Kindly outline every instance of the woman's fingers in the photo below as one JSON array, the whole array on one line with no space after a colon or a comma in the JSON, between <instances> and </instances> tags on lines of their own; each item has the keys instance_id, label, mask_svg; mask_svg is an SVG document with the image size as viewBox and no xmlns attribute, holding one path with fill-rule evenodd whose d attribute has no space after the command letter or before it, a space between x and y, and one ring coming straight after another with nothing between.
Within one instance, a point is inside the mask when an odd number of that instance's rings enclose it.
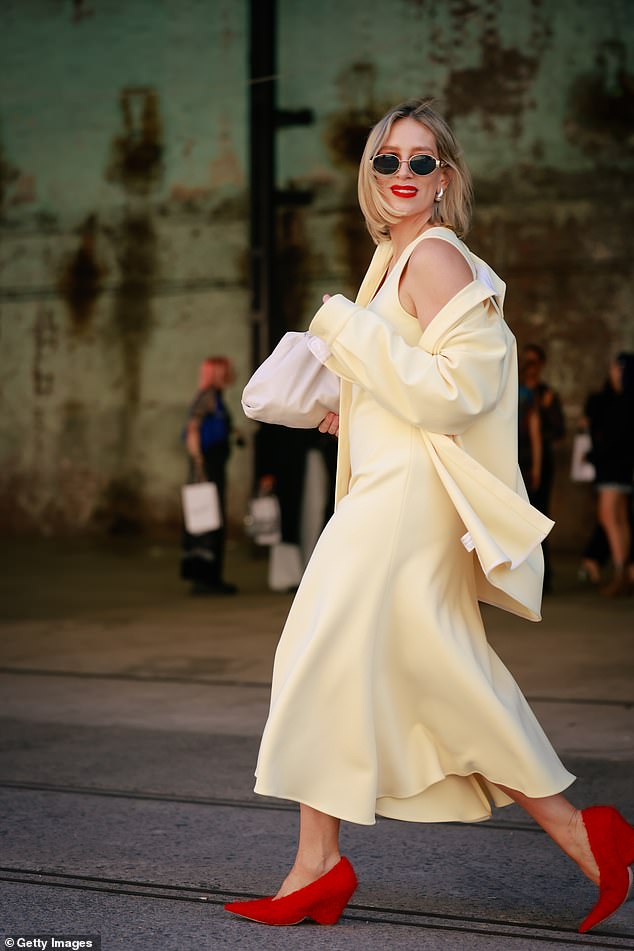
<instances>
[{"instance_id":1,"label":"woman's fingers","mask_svg":"<svg viewBox=\"0 0 634 951\"><path fill-rule=\"evenodd\" d=\"M324 304L327 303L331 296L332 295L326 294L324 294L322 298L322 300Z\"/></svg>"},{"instance_id":2,"label":"woman's fingers","mask_svg":"<svg viewBox=\"0 0 634 951\"><path fill-rule=\"evenodd\" d=\"M332 418L334 414L329 412L322 420L319 425L318 428L320 432L324 433L328 432Z\"/></svg>"},{"instance_id":3,"label":"woman's fingers","mask_svg":"<svg viewBox=\"0 0 634 951\"><path fill-rule=\"evenodd\" d=\"M338 435L339 429L339 415L330 411L320 423L318 427L319 431L323 433L328 433L332 435Z\"/></svg>"}]
</instances>

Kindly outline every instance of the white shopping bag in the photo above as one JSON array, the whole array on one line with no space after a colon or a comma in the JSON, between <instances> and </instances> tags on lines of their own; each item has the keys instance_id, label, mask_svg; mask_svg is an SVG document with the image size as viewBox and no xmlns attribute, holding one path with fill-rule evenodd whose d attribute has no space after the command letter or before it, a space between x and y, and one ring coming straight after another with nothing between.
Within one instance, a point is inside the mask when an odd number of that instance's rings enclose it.
<instances>
[{"instance_id":1,"label":"white shopping bag","mask_svg":"<svg viewBox=\"0 0 634 951\"><path fill-rule=\"evenodd\" d=\"M592 442L589 433L579 433L574 436L571 463L570 477L573 482L593 482L596 476L596 471L594 465L590 462L586 460L586 455L592 450Z\"/></svg>"},{"instance_id":2,"label":"white shopping bag","mask_svg":"<svg viewBox=\"0 0 634 951\"><path fill-rule=\"evenodd\" d=\"M218 492L216 484L211 482L202 482L182 486L181 495L185 527L190 534L196 535L219 529L222 525L222 517Z\"/></svg>"},{"instance_id":3,"label":"white shopping bag","mask_svg":"<svg viewBox=\"0 0 634 951\"><path fill-rule=\"evenodd\" d=\"M281 512L278 498L273 494L256 497L250 500L248 513L244 520L246 532L253 539L256 544L265 546L277 544L281 539Z\"/></svg>"},{"instance_id":4,"label":"white shopping bag","mask_svg":"<svg viewBox=\"0 0 634 951\"><path fill-rule=\"evenodd\" d=\"M299 545L281 542L272 546L270 550L269 571L269 587L275 591L291 591L299 586L304 570Z\"/></svg>"}]
</instances>

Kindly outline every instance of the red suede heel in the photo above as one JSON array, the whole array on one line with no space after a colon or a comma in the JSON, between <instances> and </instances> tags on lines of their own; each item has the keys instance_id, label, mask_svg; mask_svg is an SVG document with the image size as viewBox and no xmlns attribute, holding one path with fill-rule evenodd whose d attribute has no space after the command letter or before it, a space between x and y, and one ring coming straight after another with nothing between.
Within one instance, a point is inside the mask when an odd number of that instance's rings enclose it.
<instances>
[{"instance_id":1,"label":"red suede heel","mask_svg":"<svg viewBox=\"0 0 634 951\"><path fill-rule=\"evenodd\" d=\"M270 925L293 925L309 918L320 924L330 925L336 924L357 886L358 882L352 864L343 856L334 867L314 882L281 898L268 897L251 901L232 902L224 905L225 910L250 920Z\"/></svg>"},{"instance_id":2,"label":"red suede heel","mask_svg":"<svg viewBox=\"0 0 634 951\"><path fill-rule=\"evenodd\" d=\"M600 875L599 898L595 906L579 927L579 932L586 932L615 913L628 898L632 885L633 875L630 867L634 862L634 830L613 806L595 806L581 811L591 850L598 865Z\"/></svg>"}]
</instances>

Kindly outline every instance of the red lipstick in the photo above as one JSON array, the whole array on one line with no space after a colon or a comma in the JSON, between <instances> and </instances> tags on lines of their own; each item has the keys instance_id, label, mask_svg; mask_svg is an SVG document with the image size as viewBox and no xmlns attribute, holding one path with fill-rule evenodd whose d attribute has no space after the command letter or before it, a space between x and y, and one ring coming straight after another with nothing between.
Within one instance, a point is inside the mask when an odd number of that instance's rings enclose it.
<instances>
[{"instance_id":1,"label":"red lipstick","mask_svg":"<svg viewBox=\"0 0 634 951\"><path fill-rule=\"evenodd\" d=\"M403 198L412 198L416 196L418 190L415 186L401 184L399 185L394 184L390 189L395 196Z\"/></svg>"}]
</instances>

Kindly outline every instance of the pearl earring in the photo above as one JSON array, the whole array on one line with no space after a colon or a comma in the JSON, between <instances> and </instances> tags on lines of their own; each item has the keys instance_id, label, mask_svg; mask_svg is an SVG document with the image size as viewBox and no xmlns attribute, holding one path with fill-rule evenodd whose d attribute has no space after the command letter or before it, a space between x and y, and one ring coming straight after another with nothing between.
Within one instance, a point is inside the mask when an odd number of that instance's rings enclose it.
<instances>
[{"instance_id":1,"label":"pearl earring","mask_svg":"<svg viewBox=\"0 0 634 951\"><path fill-rule=\"evenodd\" d=\"M444 188L445 187L441 186L439 191L436 193L434 201L439 202L442 198L444 194Z\"/></svg>"}]
</instances>

